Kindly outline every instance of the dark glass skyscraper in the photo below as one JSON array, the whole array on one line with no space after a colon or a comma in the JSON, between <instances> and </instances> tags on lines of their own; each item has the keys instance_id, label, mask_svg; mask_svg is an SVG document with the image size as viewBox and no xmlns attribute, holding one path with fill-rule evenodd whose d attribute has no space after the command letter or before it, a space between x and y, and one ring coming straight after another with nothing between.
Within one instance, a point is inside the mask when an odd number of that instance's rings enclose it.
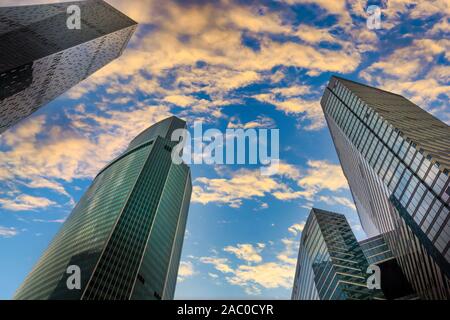
<instances>
[{"instance_id":1,"label":"dark glass skyscraper","mask_svg":"<svg viewBox=\"0 0 450 320\"><path fill-rule=\"evenodd\" d=\"M136 22L126 16L102 0L88 0L84 1L9 7L0 7L0 134L44 105L84 79L108 63L121 55L136 27ZM67 22L71 15L66 11L73 4L80 8L81 29L68 29Z\"/></svg>"},{"instance_id":2,"label":"dark glass skyscraper","mask_svg":"<svg viewBox=\"0 0 450 320\"><path fill-rule=\"evenodd\" d=\"M15 299L172 299L174 294L190 199L192 188L190 170L186 164L173 164L171 157L172 149L176 143L170 140L172 132L176 129L185 127L185 122L175 117L171 117L159 122L137 136L130 144L126 151L101 170L36 265L16 293ZM67 272L69 266L78 266L81 271L81 289L68 289L67 281L71 274Z\"/></svg>"},{"instance_id":3,"label":"dark glass skyscraper","mask_svg":"<svg viewBox=\"0 0 450 320\"><path fill-rule=\"evenodd\" d=\"M359 242L360 246L363 251L369 265L377 265L380 269L380 280L381 289L386 299L401 299L406 300L417 299L417 296L409 283L384 239L383 235L379 235Z\"/></svg>"},{"instance_id":4,"label":"dark glass skyscraper","mask_svg":"<svg viewBox=\"0 0 450 320\"><path fill-rule=\"evenodd\" d=\"M344 215L313 208L308 218L302 233L292 295L292 300L363 300L384 298L380 290L367 288L367 277L370 276L366 272L368 267L367 260Z\"/></svg>"},{"instance_id":5,"label":"dark glass skyscraper","mask_svg":"<svg viewBox=\"0 0 450 320\"><path fill-rule=\"evenodd\" d=\"M382 234L388 247L392 252L409 282L420 298L437 299L450 299L450 244L449 198L450 194L449 179L450 159L450 127L402 96L337 77L332 77L325 91L321 103L345 176L348 180L363 228L370 237Z\"/></svg>"}]
</instances>

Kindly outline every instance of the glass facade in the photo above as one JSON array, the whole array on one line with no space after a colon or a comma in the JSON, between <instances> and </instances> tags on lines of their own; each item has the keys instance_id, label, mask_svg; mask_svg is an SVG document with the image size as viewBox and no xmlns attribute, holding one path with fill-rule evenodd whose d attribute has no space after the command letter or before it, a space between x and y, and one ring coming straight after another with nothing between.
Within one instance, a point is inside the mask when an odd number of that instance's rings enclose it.
<instances>
[{"instance_id":1,"label":"glass facade","mask_svg":"<svg viewBox=\"0 0 450 320\"><path fill-rule=\"evenodd\" d=\"M449 239L450 235L449 206L450 130L448 126L400 95L395 94L337 77L332 77L325 91L321 103L344 173L348 180L363 227L369 236L383 234L387 244L419 297L433 299L450 299Z\"/></svg>"},{"instance_id":2,"label":"glass facade","mask_svg":"<svg viewBox=\"0 0 450 320\"><path fill-rule=\"evenodd\" d=\"M386 243L383 235L379 235L359 242L360 246L363 251L369 265L377 265L380 269L381 289L386 299L393 299L412 300L418 298L402 271L395 258Z\"/></svg>"},{"instance_id":3,"label":"glass facade","mask_svg":"<svg viewBox=\"0 0 450 320\"><path fill-rule=\"evenodd\" d=\"M29 275L16 293L15 299L106 299L110 300L129 299L173 299L192 187L189 167L184 164L177 165L172 163L171 156L172 148L177 143L170 140L171 133L178 128L184 128L185 122L175 117L171 117L156 124L132 141L125 152L102 169ZM77 265L81 271L81 290L69 290L66 283L69 276L66 272L69 265Z\"/></svg>"},{"instance_id":4,"label":"glass facade","mask_svg":"<svg viewBox=\"0 0 450 320\"><path fill-rule=\"evenodd\" d=\"M378 264L383 262L394 258L391 251L387 245L382 234L374 237L361 241L359 243L369 265L370 264Z\"/></svg>"},{"instance_id":5,"label":"glass facade","mask_svg":"<svg viewBox=\"0 0 450 320\"><path fill-rule=\"evenodd\" d=\"M313 208L308 218L302 233L292 296L292 300L358 300L383 299L383 294L378 290L371 290L367 288L367 262L363 252L350 227L344 215Z\"/></svg>"},{"instance_id":6,"label":"glass facade","mask_svg":"<svg viewBox=\"0 0 450 320\"><path fill-rule=\"evenodd\" d=\"M0 134L9 128L84 79L114 59L121 55L136 27L136 22L126 16L102 0L88 0L62 3L6 7L0 7ZM67 21L68 17L67 8L71 5L77 5L80 9L81 29L67 29Z\"/></svg>"}]
</instances>

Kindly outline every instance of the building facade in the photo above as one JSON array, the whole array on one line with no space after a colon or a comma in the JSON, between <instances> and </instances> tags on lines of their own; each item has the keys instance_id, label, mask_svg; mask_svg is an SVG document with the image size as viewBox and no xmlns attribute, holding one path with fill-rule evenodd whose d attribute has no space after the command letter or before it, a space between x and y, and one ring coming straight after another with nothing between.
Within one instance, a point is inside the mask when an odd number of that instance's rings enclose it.
<instances>
[{"instance_id":1,"label":"building facade","mask_svg":"<svg viewBox=\"0 0 450 320\"><path fill-rule=\"evenodd\" d=\"M190 170L186 164L174 164L171 157L172 149L176 143L171 140L171 134L176 129L185 127L185 122L175 117L170 117L154 125L137 136L123 153L101 170L49 246L16 293L14 299L92 299L101 300L148 299L173 299L192 188ZM69 289L72 273L68 272L71 265L80 269L80 289Z\"/></svg>"},{"instance_id":2,"label":"building facade","mask_svg":"<svg viewBox=\"0 0 450 320\"><path fill-rule=\"evenodd\" d=\"M105 65L121 55L136 27L136 22L126 16L105 2L100 0L81 1L60 3L9 7L0 7L0 134L41 107L60 95ZM80 29L68 29L67 22L73 11L67 9L74 4L79 8Z\"/></svg>"},{"instance_id":3,"label":"building facade","mask_svg":"<svg viewBox=\"0 0 450 320\"><path fill-rule=\"evenodd\" d=\"M408 300L416 299L418 298L405 276L392 253L386 243L383 235L379 235L359 242L361 248L369 265L375 265L379 267L380 271L380 283L381 289L385 298L391 300L397 299Z\"/></svg>"},{"instance_id":4,"label":"building facade","mask_svg":"<svg viewBox=\"0 0 450 320\"><path fill-rule=\"evenodd\" d=\"M313 208L308 218L302 233L292 295L292 300L360 300L383 299L382 293L376 289L367 289L367 271L368 265L365 256L344 215Z\"/></svg>"},{"instance_id":5,"label":"building facade","mask_svg":"<svg viewBox=\"0 0 450 320\"><path fill-rule=\"evenodd\" d=\"M450 190L449 186L450 152L450 127L402 96L337 77L332 77L321 100L321 104L329 128L345 175L348 181L364 231L371 237L382 234L388 246L414 290L420 298L435 299L450 299L449 241L450 237L449 204Z\"/></svg>"}]
</instances>

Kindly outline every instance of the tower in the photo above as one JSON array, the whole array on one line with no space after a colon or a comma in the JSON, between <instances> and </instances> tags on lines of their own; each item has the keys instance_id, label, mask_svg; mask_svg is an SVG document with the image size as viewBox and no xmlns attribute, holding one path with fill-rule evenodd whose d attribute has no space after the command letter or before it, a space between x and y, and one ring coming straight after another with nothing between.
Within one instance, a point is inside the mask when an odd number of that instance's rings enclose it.
<instances>
[{"instance_id":1,"label":"tower","mask_svg":"<svg viewBox=\"0 0 450 320\"><path fill-rule=\"evenodd\" d=\"M171 135L174 130L185 127L185 121L175 117L170 117L153 125L136 137L125 151L100 171L33 269L15 294L15 299L104 299L111 300L134 299L172 299L174 294L189 205L192 188L190 170L184 163L174 164L171 157L172 149L177 144L171 140ZM74 275L69 271L75 268L80 271L80 289L70 289L68 285Z\"/></svg>"},{"instance_id":2,"label":"tower","mask_svg":"<svg viewBox=\"0 0 450 320\"><path fill-rule=\"evenodd\" d=\"M367 288L367 272L368 265L365 256L344 215L328 211L312 208L302 233L292 295L292 300L361 300L380 299L384 297L379 290Z\"/></svg>"},{"instance_id":3,"label":"tower","mask_svg":"<svg viewBox=\"0 0 450 320\"><path fill-rule=\"evenodd\" d=\"M402 96L372 87L337 77L331 77L321 101L321 105L345 175L348 181L364 231L371 237L382 234L405 275L419 297L433 299L450 299L450 258L449 245L450 231L449 208L450 129L447 125Z\"/></svg>"},{"instance_id":4,"label":"tower","mask_svg":"<svg viewBox=\"0 0 450 320\"><path fill-rule=\"evenodd\" d=\"M122 54L136 27L136 22L126 16L102 0L88 0L72 2L8 7L0 7L0 134L34 112ZM70 29L67 22L71 15L78 13L80 20L80 29ZM80 11L71 11L76 7Z\"/></svg>"}]
</instances>

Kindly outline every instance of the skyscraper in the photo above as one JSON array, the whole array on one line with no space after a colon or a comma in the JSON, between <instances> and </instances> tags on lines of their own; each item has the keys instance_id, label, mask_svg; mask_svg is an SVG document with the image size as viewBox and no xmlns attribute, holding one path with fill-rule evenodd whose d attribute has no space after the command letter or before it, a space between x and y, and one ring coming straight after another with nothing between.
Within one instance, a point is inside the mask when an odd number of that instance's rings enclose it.
<instances>
[{"instance_id":1,"label":"skyscraper","mask_svg":"<svg viewBox=\"0 0 450 320\"><path fill-rule=\"evenodd\" d=\"M369 265L377 265L380 269L380 283L382 292L386 299L417 299L417 296L409 283L403 273L391 251L385 241L383 235L379 235L377 236L360 241L359 244L364 254Z\"/></svg>"},{"instance_id":2,"label":"skyscraper","mask_svg":"<svg viewBox=\"0 0 450 320\"><path fill-rule=\"evenodd\" d=\"M382 234L388 247L396 258L402 270L419 297L431 299L450 299L450 244L449 198L450 194L449 179L450 157L450 127L402 96L375 88L337 77L332 77L325 91L321 103L343 170L349 184L363 228L370 237Z\"/></svg>"},{"instance_id":3,"label":"skyscraper","mask_svg":"<svg viewBox=\"0 0 450 320\"><path fill-rule=\"evenodd\" d=\"M0 134L9 128L84 79L114 59L121 55L136 27L136 22L126 16L102 0L89 0L83 1L23 6L0 7ZM74 5L79 8L80 29L69 29L67 22L75 12L67 9Z\"/></svg>"},{"instance_id":4,"label":"skyscraper","mask_svg":"<svg viewBox=\"0 0 450 320\"><path fill-rule=\"evenodd\" d=\"M302 233L292 295L292 300L363 300L384 298L382 294L378 289L367 289L367 260L345 217L336 213L313 208L310 213Z\"/></svg>"},{"instance_id":5,"label":"skyscraper","mask_svg":"<svg viewBox=\"0 0 450 320\"><path fill-rule=\"evenodd\" d=\"M174 294L189 205L192 187L189 167L184 164L174 164L171 159L172 147L177 144L169 139L176 128L185 128L185 122L175 117L170 117L150 127L135 138L124 152L101 170L33 269L16 293L15 299L172 299ZM79 267L81 276L81 288L70 290L67 284L72 275L70 266Z\"/></svg>"}]
</instances>

